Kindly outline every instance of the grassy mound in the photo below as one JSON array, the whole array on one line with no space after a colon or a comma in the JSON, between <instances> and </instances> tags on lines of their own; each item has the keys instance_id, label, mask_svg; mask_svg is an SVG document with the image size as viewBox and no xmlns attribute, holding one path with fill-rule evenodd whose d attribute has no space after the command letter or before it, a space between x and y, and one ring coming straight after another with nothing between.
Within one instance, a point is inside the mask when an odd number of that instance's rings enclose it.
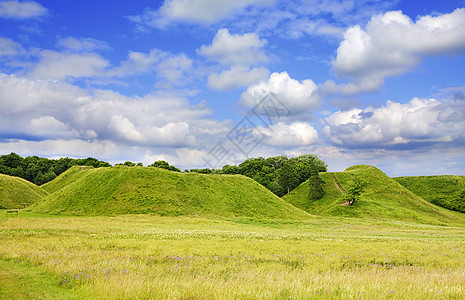
<instances>
[{"instance_id":1,"label":"grassy mound","mask_svg":"<svg viewBox=\"0 0 465 300\"><path fill-rule=\"evenodd\" d=\"M325 182L325 196L321 199L314 201L308 200L308 181L302 184L288 195L282 198L288 202L312 214L365 218L402 220L421 223L434 224L465 223L465 215L447 210L432 204L426 201L401 185L373 166L360 165L348 168L344 172L326 173L319 174ZM349 206L344 204L344 195L356 176L360 178L368 184L365 192L361 195L360 200Z\"/></svg>"},{"instance_id":2,"label":"grassy mound","mask_svg":"<svg viewBox=\"0 0 465 300\"><path fill-rule=\"evenodd\" d=\"M392 178L403 186L419 196L432 203L448 209L465 213L465 176L443 175L438 176L422 176L402 177Z\"/></svg>"},{"instance_id":3,"label":"grassy mound","mask_svg":"<svg viewBox=\"0 0 465 300\"><path fill-rule=\"evenodd\" d=\"M239 175L211 175L174 172L162 169L145 167L116 167L112 168L84 169L73 169L63 176L57 178L44 188L54 192L30 209L36 212L57 214L76 215L100 215L143 214L147 213L170 216L189 215L237 217L278 218L307 218L307 214L287 203L250 178Z\"/></svg>"},{"instance_id":4,"label":"grassy mound","mask_svg":"<svg viewBox=\"0 0 465 300\"><path fill-rule=\"evenodd\" d=\"M32 204L36 202L47 195L48 193L39 187L23 179L16 177L0 174L0 209L4 208L7 209L16 208L20 208L22 203Z\"/></svg>"},{"instance_id":5,"label":"grassy mound","mask_svg":"<svg viewBox=\"0 0 465 300\"><path fill-rule=\"evenodd\" d=\"M50 193L56 192L58 190L74 182L87 175L89 172L80 172L86 170L92 170L94 167L84 166L74 166L61 174L53 180L42 185L41 188Z\"/></svg>"}]
</instances>

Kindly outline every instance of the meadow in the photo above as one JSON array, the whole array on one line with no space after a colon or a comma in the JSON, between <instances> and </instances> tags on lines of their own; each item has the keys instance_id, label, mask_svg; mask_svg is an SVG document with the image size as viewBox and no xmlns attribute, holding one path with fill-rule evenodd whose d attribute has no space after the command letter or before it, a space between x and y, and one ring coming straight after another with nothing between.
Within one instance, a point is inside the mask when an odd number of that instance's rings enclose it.
<instances>
[{"instance_id":1,"label":"meadow","mask_svg":"<svg viewBox=\"0 0 465 300\"><path fill-rule=\"evenodd\" d=\"M6 218L2 209L0 228L0 298L91 299L338 299L463 299L465 295L465 226L459 225L453 226L425 225L394 220L381 220L327 216L311 216L301 220L242 218L178 217L143 215L77 217L60 217L21 211L19 218Z\"/></svg>"}]
</instances>

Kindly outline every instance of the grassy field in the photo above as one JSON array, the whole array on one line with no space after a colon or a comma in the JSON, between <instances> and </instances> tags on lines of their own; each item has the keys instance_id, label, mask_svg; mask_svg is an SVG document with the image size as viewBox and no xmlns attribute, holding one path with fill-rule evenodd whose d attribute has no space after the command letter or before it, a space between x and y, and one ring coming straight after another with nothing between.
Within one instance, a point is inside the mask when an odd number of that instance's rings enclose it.
<instances>
[{"instance_id":1,"label":"grassy field","mask_svg":"<svg viewBox=\"0 0 465 300\"><path fill-rule=\"evenodd\" d=\"M4 177L15 185L7 186L18 193L13 199L24 199L24 192L30 188L37 193L37 204L19 212L19 217L6 217L6 211L0 209L0 299L277 299L463 299L465 295L465 214L450 211L429 203L372 166L355 166L339 173L322 173L326 194L320 201L307 201L308 184L304 183L282 200L251 179L243 176L190 174L151 168L126 167L97 169L74 167L42 187L18 186L23 183ZM360 200L351 206L342 205L344 193L356 176L360 177L369 185Z\"/></svg>"},{"instance_id":2,"label":"grassy field","mask_svg":"<svg viewBox=\"0 0 465 300\"><path fill-rule=\"evenodd\" d=\"M145 299L217 299L225 298L248 299L385 299L462 299L465 295L465 227L423 225L398 221L378 221L367 219L328 217L312 217L300 221L241 218L228 219L135 215L112 217L49 217L22 211L19 218L5 219L4 211L0 211L0 287L0 298L20 297L38 293L36 298ZM26 284L19 284L17 272L22 271Z\"/></svg>"}]
</instances>

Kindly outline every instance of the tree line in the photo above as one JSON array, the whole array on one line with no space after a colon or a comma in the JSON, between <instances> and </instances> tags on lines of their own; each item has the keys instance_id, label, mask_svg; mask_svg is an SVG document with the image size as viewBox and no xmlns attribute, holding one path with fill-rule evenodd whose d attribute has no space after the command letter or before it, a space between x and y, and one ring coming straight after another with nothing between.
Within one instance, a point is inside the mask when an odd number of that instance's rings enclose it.
<instances>
[{"instance_id":1,"label":"tree line","mask_svg":"<svg viewBox=\"0 0 465 300\"><path fill-rule=\"evenodd\" d=\"M288 193L308 179L310 184L309 199L319 199L324 195L323 182L319 176L319 172L327 172L327 165L315 155L311 154L306 154L291 158L284 155L266 158L261 157L247 159L237 166L233 165L226 165L219 169L208 169L210 168L184 170L184 172L191 172L207 174L240 174L251 178L265 187L280 197ZM38 185L41 185L52 180L65 171L75 165L83 166L104 167L112 167L109 163L91 157L84 159L63 158L55 159L49 159L36 156L32 156L24 158L14 153L0 156L0 173L23 178ZM178 172L182 171L164 160L158 160L147 167L156 167ZM143 166L142 163L134 163L129 161L115 165L128 167Z\"/></svg>"},{"instance_id":2,"label":"tree line","mask_svg":"<svg viewBox=\"0 0 465 300\"><path fill-rule=\"evenodd\" d=\"M0 156L0 173L7 175L20 177L29 181L37 185L41 185L52 180L65 171L75 165L82 166L92 166L96 168L101 167L107 167L112 166L107 162L101 161L95 158L90 157L82 159L67 158L51 159L35 156L31 156L24 158L14 152L9 154Z\"/></svg>"},{"instance_id":3,"label":"tree line","mask_svg":"<svg viewBox=\"0 0 465 300\"><path fill-rule=\"evenodd\" d=\"M287 194L306 180L311 179L311 184L309 197L312 199L320 199L324 194L322 185L323 183L318 173L327 171L327 165L315 155L311 154L305 154L295 157L289 158L285 155L266 158L261 157L257 158L248 158L237 166L231 165L226 165L219 169L192 169L188 172L193 172L209 174L240 174L251 178L267 188L272 192L280 197Z\"/></svg>"}]
</instances>

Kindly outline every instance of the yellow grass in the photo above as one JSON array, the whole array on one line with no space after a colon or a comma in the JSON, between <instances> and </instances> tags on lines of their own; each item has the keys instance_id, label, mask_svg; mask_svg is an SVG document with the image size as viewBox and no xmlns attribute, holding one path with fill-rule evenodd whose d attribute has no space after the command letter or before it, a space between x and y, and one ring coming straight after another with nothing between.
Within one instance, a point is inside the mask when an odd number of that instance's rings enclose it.
<instances>
[{"instance_id":1,"label":"yellow grass","mask_svg":"<svg viewBox=\"0 0 465 300\"><path fill-rule=\"evenodd\" d=\"M465 297L465 228L429 226L409 223L335 218L315 218L304 221L275 221L244 219L226 220L214 219L141 216L116 217L12 218L0 224L0 259L41 268L55 276L57 286L68 289L81 297L91 298L172 299L340 299L367 299L380 298L403 299L459 299Z\"/></svg>"}]
</instances>

